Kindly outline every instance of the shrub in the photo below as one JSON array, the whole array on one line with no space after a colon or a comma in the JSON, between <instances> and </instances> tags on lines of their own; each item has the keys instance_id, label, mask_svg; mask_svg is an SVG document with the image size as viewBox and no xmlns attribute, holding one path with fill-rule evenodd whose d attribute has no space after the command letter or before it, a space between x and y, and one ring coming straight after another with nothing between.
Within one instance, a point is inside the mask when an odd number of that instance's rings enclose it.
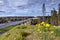
<instances>
[{"instance_id":1,"label":"shrub","mask_svg":"<svg viewBox=\"0 0 60 40\"><path fill-rule=\"evenodd\" d=\"M55 35L56 26L51 26L50 24L43 22L36 25L37 26L37 30L40 34L40 37L43 37L39 39L43 40L53 40L55 38L52 38L56 36Z\"/></svg>"},{"instance_id":2,"label":"shrub","mask_svg":"<svg viewBox=\"0 0 60 40\"><path fill-rule=\"evenodd\" d=\"M20 29L26 29L28 27L26 26L21 26Z\"/></svg>"},{"instance_id":3,"label":"shrub","mask_svg":"<svg viewBox=\"0 0 60 40\"><path fill-rule=\"evenodd\" d=\"M60 28L57 28L55 31L56 36L59 36L60 38Z\"/></svg>"}]
</instances>

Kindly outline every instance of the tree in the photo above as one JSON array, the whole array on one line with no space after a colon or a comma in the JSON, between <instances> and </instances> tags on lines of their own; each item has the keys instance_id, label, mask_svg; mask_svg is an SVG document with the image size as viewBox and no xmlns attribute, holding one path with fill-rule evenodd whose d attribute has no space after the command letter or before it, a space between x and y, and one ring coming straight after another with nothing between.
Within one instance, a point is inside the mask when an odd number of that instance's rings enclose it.
<instances>
[{"instance_id":1,"label":"tree","mask_svg":"<svg viewBox=\"0 0 60 40\"><path fill-rule=\"evenodd\" d=\"M45 4L44 2L42 7L43 19L42 17L43 21L46 21L45 16L46 7L45 9Z\"/></svg>"},{"instance_id":2,"label":"tree","mask_svg":"<svg viewBox=\"0 0 60 40\"><path fill-rule=\"evenodd\" d=\"M50 17L49 14L46 18L46 22L50 24Z\"/></svg>"},{"instance_id":3,"label":"tree","mask_svg":"<svg viewBox=\"0 0 60 40\"><path fill-rule=\"evenodd\" d=\"M53 10L51 12L51 23L52 25L56 25L57 27L58 23L57 12L53 7Z\"/></svg>"},{"instance_id":4,"label":"tree","mask_svg":"<svg viewBox=\"0 0 60 40\"><path fill-rule=\"evenodd\" d=\"M58 6L58 24L60 27L60 3Z\"/></svg>"}]
</instances>

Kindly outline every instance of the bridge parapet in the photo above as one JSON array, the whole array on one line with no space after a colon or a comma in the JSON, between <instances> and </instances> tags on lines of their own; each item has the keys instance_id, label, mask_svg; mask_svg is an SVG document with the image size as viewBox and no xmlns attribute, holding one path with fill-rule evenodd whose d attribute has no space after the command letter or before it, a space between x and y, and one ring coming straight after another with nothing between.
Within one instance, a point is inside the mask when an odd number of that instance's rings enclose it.
<instances>
[{"instance_id":1,"label":"bridge parapet","mask_svg":"<svg viewBox=\"0 0 60 40\"><path fill-rule=\"evenodd\" d=\"M27 19L27 21L22 24L27 25L33 25L35 23L36 24L34 20L39 18L29 18L31 19ZM33 22L33 23L32 24L32 22Z\"/></svg>"}]
</instances>

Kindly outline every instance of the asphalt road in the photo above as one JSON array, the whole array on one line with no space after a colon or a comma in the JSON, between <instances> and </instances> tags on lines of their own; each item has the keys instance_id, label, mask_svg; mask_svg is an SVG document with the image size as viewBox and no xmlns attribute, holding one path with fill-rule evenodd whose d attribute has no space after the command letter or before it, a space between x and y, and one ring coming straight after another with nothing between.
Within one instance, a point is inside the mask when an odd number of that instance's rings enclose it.
<instances>
[{"instance_id":1,"label":"asphalt road","mask_svg":"<svg viewBox=\"0 0 60 40\"><path fill-rule=\"evenodd\" d=\"M25 19L27 20L17 21L11 22L0 24L0 29L3 28L10 26L12 26L13 24L13 26L24 23L28 21L30 19Z\"/></svg>"}]
</instances>

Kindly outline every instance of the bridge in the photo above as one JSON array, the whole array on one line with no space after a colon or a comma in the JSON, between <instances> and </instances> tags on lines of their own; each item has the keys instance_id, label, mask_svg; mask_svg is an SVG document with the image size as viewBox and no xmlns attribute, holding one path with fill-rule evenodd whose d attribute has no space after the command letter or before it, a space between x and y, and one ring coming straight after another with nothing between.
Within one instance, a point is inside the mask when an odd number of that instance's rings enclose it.
<instances>
[{"instance_id":1,"label":"bridge","mask_svg":"<svg viewBox=\"0 0 60 40\"><path fill-rule=\"evenodd\" d=\"M0 29L3 28L10 26L15 26L21 24L31 24L31 20L34 18L30 18L25 20L19 21L11 22L0 24Z\"/></svg>"}]
</instances>

